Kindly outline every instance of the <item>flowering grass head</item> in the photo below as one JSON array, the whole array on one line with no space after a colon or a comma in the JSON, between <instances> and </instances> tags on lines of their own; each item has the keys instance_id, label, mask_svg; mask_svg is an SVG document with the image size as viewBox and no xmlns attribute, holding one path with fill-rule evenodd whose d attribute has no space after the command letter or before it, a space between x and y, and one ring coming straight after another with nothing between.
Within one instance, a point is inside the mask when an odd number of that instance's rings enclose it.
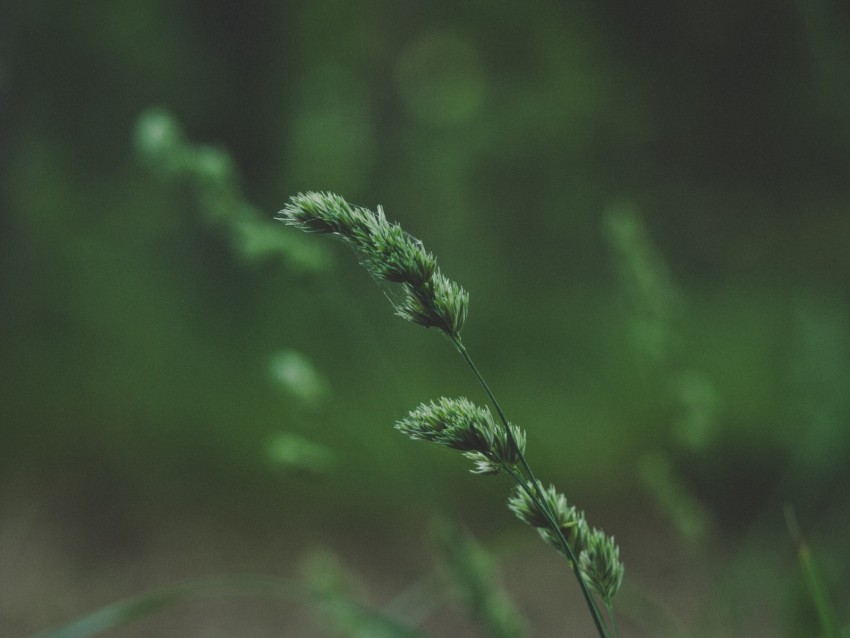
<instances>
[{"instance_id":1,"label":"flowering grass head","mask_svg":"<svg viewBox=\"0 0 850 638\"><path fill-rule=\"evenodd\" d=\"M375 212L365 208L351 205L338 195L319 192L309 192L294 196L278 214L276 219L305 231L332 235L342 240L354 250L364 267L377 279L400 284L404 287L404 298L395 304L396 313L403 318L424 327L439 329L451 338L457 339L468 314L468 293L460 286L443 275L437 266L435 257L425 249L421 242L407 233L396 223L389 222L380 206Z\"/></svg>"},{"instance_id":2,"label":"flowering grass head","mask_svg":"<svg viewBox=\"0 0 850 638\"><path fill-rule=\"evenodd\" d=\"M426 440L458 450L475 463L474 473L485 474L495 474L516 468L519 462L519 454L525 451L525 433L512 424L515 439L519 442L517 447L511 445L503 428L497 424L488 408L477 406L466 398L452 399L443 397L428 404L422 404L397 423L395 428L416 440Z\"/></svg>"}]
</instances>

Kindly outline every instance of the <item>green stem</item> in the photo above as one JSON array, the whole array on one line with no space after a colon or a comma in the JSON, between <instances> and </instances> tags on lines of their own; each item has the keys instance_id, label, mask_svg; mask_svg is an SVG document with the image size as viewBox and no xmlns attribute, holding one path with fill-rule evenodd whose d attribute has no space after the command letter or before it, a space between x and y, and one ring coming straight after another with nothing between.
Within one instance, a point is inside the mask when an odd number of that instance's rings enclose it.
<instances>
[{"instance_id":1,"label":"green stem","mask_svg":"<svg viewBox=\"0 0 850 638\"><path fill-rule=\"evenodd\" d=\"M610 600L606 600L605 604L614 634L615 638L619 638L619 632L613 608L613 605Z\"/></svg>"},{"instance_id":2,"label":"green stem","mask_svg":"<svg viewBox=\"0 0 850 638\"><path fill-rule=\"evenodd\" d=\"M507 419L496 398L467 351L459 336L452 336L451 340L470 368L494 407L504 427L508 439L511 445L516 451L522 467L533 489L533 494L526 483L519 481L515 473L511 474L521 487L537 502L544 514L551 528L555 533L562 548L571 566L601 638L611 638L598 607L581 572L577 558L574 552L557 523L555 516L541 492L541 487L517 442L510 427Z\"/></svg>"}]
</instances>

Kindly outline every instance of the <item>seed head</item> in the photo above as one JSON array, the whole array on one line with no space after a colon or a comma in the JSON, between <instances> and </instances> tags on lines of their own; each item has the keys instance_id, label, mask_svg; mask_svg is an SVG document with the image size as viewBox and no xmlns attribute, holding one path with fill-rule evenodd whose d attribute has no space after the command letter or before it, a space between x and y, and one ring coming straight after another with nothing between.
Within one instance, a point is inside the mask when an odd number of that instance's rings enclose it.
<instances>
[{"instance_id":1,"label":"seed head","mask_svg":"<svg viewBox=\"0 0 850 638\"><path fill-rule=\"evenodd\" d=\"M568 504L566 497L551 485L545 489L538 480L537 490L532 490L532 495L518 485L508 501L508 507L519 519L537 529L543 539L558 550L563 552L557 532L559 530L577 556L585 548L587 535L587 526L583 512ZM552 525L546 512L545 507L552 513L556 527Z\"/></svg>"},{"instance_id":2,"label":"seed head","mask_svg":"<svg viewBox=\"0 0 850 638\"><path fill-rule=\"evenodd\" d=\"M403 284L404 296L395 306L396 314L416 324L439 329L452 338L457 338L468 314L468 292L441 273L432 254L427 252L420 241L407 233L397 224L388 221L381 207L376 212L349 204L341 197L331 193L309 192L293 196L276 218L301 230L337 236L354 249L364 267L377 279Z\"/></svg>"},{"instance_id":3,"label":"seed head","mask_svg":"<svg viewBox=\"0 0 850 638\"><path fill-rule=\"evenodd\" d=\"M514 467L520 455L508 440L505 430L496 423L489 409L475 405L466 398L451 399L443 397L428 404L421 405L396 424L396 428L416 440L426 440L461 451L476 464L473 473L488 474L500 473L505 467ZM524 449L525 435L520 429L512 425L512 431L518 444Z\"/></svg>"},{"instance_id":4,"label":"seed head","mask_svg":"<svg viewBox=\"0 0 850 638\"><path fill-rule=\"evenodd\" d=\"M484 453L488 452L492 446L495 425L491 414L487 408L478 407L466 398L452 399L443 397L428 404L422 404L396 424L396 428L414 439L431 441L448 447L466 452L473 451Z\"/></svg>"},{"instance_id":5,"label":"seed head","mask_svg":"<svg viewBox=\"0 0 850 638\"><path fill-rule=\"evenodd\" d=\"M624 573L624 566L619 559L619 549L613 537L609 537L600 530L594 528L588 536L586 549L581 552L579 558L579 566L588 585L608 604L620 588Z\"/></svg>"}]
</instances>

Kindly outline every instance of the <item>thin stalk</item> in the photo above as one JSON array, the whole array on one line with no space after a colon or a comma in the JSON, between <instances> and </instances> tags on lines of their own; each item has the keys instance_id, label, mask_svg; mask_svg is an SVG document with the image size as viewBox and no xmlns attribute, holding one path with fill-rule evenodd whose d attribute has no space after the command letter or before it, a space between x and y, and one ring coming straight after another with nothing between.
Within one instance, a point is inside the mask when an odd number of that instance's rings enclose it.
<instances>
[{"instance_id":1,"label":"thin stalk","mask_svg":"<svg viewBox=\"0 0 850 638\"><path fill-rule=\"evenodd\" d=\"M614 638L619 638L619 632L613 608L613 605L610 600L606 600L605 604L614 634Z\"/></svg>"},{"instance_id":2,"label":"thin stalk","mask_svg":"<svg viewBox=\"0 0 850 638\"><path fill-rule=\"evenodd\" d=\"M459 336L451 338L456 348L468 365L494 407L504 427L509 442L517 452L520 463L527 477L533 488L534 493L531 492L526 482L519 481L513 472L512 475L526 492L539 504L567 557L572 566L572 570L577 580L588 607L601 638L611 638L600 611L582 575L576 555L557 524L554 514L540 492L540 485L517 442L513 434L508 421L495 396L478 369L462 342Z\"/></svg>"}]
</instances>

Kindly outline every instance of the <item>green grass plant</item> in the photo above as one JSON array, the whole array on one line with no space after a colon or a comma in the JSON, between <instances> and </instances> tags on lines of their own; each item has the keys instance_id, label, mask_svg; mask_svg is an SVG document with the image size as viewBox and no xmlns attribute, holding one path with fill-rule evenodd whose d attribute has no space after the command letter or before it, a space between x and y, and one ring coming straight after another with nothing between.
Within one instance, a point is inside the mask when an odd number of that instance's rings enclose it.
<instances>
[{"instance_id":1,"label":"green grass plant","mask_svg":"<svg viewBox=\"0 0 850 638\"><path fill-rule=\"evenodd\" d=\"M398 316L424 327L435 329L448 338L481 385L493 408L479 405L464 397L443 397L420 405L396 423L396 428L413 439L430 441L459 451L473 463L472 472L484 475L508 474L516 484L507 502L510 509L567 559L601 638L618 636L612 601L620 586L624 572L615 539L588 525L584 514L551 485L545 485L535 475L525 455L526 432L509 421L463 343L461 333L468 315L469 293L441 272L433 255L397 224L389 222L380 208L376 212L350 205L337 195L310 193L294 197L277 218L306 231L332 234L351 246L375 280L401 285L401 295L387 289ZM231 234L235 251L248 258L282 257L294 271L328 272L329 256L321 249L285 232L277 233L241 193L232 161L224 151L188 143L175 119L162 110L151 110L141 117L136 132L136 146L143 159L166 178L186 184L209 221ZM358 602L351 593L309 578L304 581L261 575L213 577L157 588L114 603L41 634L36 638L81 638L98 635L163 610L196 599L233 595L272 596L301 601L318 609L344 636L410 638L422 635L387 610L374 610ZM487 635L514 638L524 634L525 623L496 583L495 565L471 537L446 523L435 531L435 541L458 597ZM272 358L272 373L299 404L314 406L328 388L302 355L289 351ZM292 433L282 433L268 443L269 459L287 468L321 472L334 464L333 452Z\"/></svg>"},{"instance_id":2,"label":"green grass plant","mask_svg":"<svg viewBox=\"0 0 850 638\"><path fill-rule=\"evenodd\" d=\"M496 415L487 407L478 405L466 398L441 398L419 406L396 424L396 428L416 440L425 440L459 451L474 463L472 472L485 475L506 474L517 484L507 504L519 519L537 529L542 538L563 555L575 577L600 637L607 638L618 635L612 600L622 584L624 569L615 539L588 525L583 512L577 509L552 485L547 486L537 478L525 455L526 433L510 422L462 341L461 332L468 317L469 295L464 289L441 272L433 255L424 248L422 242L408 234L396 223L388 221L381 207L374 211L350 204L337 194L310 192L293 196L276 218L303 231L334 236L352 248L363 265L376 281L401 285L400 296L393 290L386 291L398 316L426 328L433 328L448 338L480 384ZM607 620L600 609L600 601L607 611Z\"/></svg>"},{"instance_id":3,"label":"green grass plant","mask_svg":"<svg viewBox=\"0 0 850 638\"><path fill-rule=\"evenodd\" d=\"M841 631L838 614L829 596L827 587L813 557L812 552L801 531L794 508L790 505L786 505L785 510L786 525L796 549L797 555L807 592L816 612L824 638L840 638L848 633Z\"/></svg>"},{"instance_id":4,"label":"green grass plant","mask_svg":"<svg viewBox=\"0 0 850 638\"><path fill-rule=\"evenodd\" d=\"M520 638L526 635L526 621L520 614L500 584L497 567L492 558L470 534L450 521L441 520L434 523L433 537L434 543L449 575L448 581L465 608L469 611L486 636L493 638Z\"/></svg>"}]
</instances>

